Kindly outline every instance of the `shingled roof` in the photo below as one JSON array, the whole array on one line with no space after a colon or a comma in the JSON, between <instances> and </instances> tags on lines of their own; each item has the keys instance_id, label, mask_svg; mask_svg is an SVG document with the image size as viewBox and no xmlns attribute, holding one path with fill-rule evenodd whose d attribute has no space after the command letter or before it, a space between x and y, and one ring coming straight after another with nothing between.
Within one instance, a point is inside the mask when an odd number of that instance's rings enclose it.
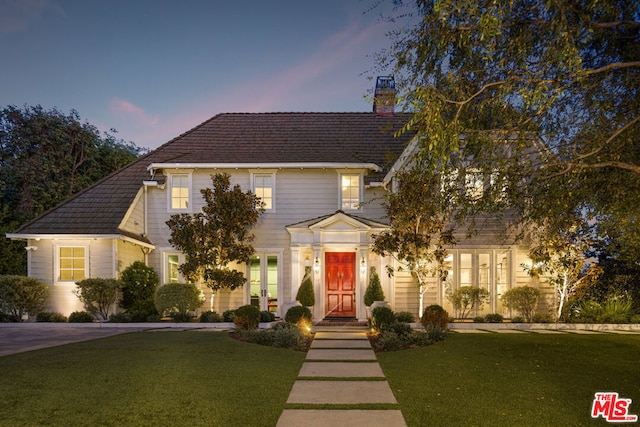
<instances>
[{"instance_id":1,"label":"shingled roof","mask_svg":"<svg viewBox=\"0 0 640 427\"><path fill-rule=\"evenodd\" d=\"M407 133L395 139L394 133L406 123L408 115L381 116L371 113L230 113L217 115L91 186L18 229L14 234L26 235L69 234L80 235L127 234L118 228L144 181L150 179L148 165L163 163L207 163L211 164L264 163L350 163L375 164L385 171L390 167L390 161L398 157L411 137ZM140 236L128 236L144 241Z\"/></svg>"}]
</instances>

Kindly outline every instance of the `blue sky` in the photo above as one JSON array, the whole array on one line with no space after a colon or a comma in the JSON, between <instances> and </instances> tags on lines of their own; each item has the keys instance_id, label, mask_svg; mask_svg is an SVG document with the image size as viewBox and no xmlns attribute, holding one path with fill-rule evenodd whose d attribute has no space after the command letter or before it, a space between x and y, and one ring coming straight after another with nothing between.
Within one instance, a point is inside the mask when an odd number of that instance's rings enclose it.
<instances>
[{"instance_id":1,"label":"blue sky","mask_svg":"<svg viewBox=\"0 0 640 427\"><path fill-rule=\"evenodd\" d=\"M155 148L216 114L227 112L333 111L371 111L370 101L365 96L375 83L366 76L375 76L373 55L390 44L386 34L393 27L378 17L388 4L367 13L376 0L45 0L0 0L0 50L3 56L0 71L0 107L41 104L46 109L56 107L64 113L75 108L83 119L103 130L116 129L118 137L143 147Z\"/></svg>"}]
</instances>

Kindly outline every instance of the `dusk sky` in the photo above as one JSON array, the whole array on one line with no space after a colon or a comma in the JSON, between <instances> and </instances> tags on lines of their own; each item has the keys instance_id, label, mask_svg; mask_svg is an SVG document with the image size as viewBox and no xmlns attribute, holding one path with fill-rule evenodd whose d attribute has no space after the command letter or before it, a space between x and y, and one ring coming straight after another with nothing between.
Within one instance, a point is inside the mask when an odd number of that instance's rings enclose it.
<instances>
[{"instance_id":1,"label":"dusk sky","mask_svg":"<svg viewBox=\"0 0 640 427\"><path fill-rule=\"evenodd\" d=\"M46 109L56 107L65 114L75 108L83 119L103 130L117 129L117 137L147 148L155 148L217 114L227 112L343 112L371 111L371 101L364 97L375 83L366 76L376 76L374 54L390 44L386 33L393 27L380 19L380 13L391 8L390 3L369 12L375 0L31 0L0 0L0 50L3 56L0 71L0 107L41 105Z\"/></svg>"}]
</instances>

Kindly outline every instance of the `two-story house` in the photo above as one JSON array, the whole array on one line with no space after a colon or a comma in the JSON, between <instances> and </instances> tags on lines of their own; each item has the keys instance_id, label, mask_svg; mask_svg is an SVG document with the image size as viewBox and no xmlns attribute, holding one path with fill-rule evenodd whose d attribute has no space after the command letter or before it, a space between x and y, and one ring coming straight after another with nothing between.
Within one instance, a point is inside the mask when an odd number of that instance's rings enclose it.
<instances>
[{"instance_id":1,"label":"two-story house","mask_svg":"<svg viewBox=\"0 0 640 427\"><path fill-rule=\"evenodd\" d=\"M233 183L262 197L266 209L255 228L254 255L248 265L235 266L247 276L247 284L239 290L218 292L213 299L210 289L201 286L208 300L201 309L222 312L251 302L284 317L283 307L293 302L307 266L312 270L316 303L313 308L314 320L333 317L365 319L364 297L371 267L377 268L387 300L393 309L410 311L418 315L418 288L409 274L385 275L385 265L395 262L390 258L380 258L371 251L372 235L388 227L380 200L389 189L390 172L407 160L402 154L411 141L411 134L394 135L406 122L408 115L392 113L393 87L381 87L372 113L309 113L219 114L181 135L55 207L7 236L28 241L28 275L42 280L51 287L47 310L69 313L84 308L73 292L76 281L91 277L117 278L133 261L143 261L156 270L164 284L183 280L178 270L184 256L168 243L170 232L166 222L173 213L198 212L204 204L199 190L211 184L210 175L221 172L230 173ZM498 296L514 285L531 281L517 266L526 261L526 248L504 245L491 233L453 247L448 260L451 272L445 284L434 281L424 301L443 305L453 312L445 296L453 287L468 285L487 287L492 299L484 311L505 313ZM391 104L384 101L384 96L391 96Z\"/></svg>"}]
</instances>

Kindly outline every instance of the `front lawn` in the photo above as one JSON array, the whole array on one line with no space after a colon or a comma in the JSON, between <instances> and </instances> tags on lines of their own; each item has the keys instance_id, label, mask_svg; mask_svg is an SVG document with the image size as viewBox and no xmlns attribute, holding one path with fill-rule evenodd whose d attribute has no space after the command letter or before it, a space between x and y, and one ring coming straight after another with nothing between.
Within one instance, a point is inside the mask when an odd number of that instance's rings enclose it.
<instances>
[{"instance_id":1,"label":"front lawn","mask_svg":"<svg viewBox=\"0 0 640 427\"><path fill-rule=\"evenodd\" d=\"M601 418L594 420L590 415L595 392L604 391L618 392L621 398L632 398L629 413L640 416L640 336L604 334L597 335L514 333L458 334L432 346L396 352L377 353L377 357L399 403L408 426L579 426L608 424Z\"/></svg>"},{"instance_id":2,"label":"front lawn","mask_svg":"<svg viewBox=\"0 0 640 427\"><path fill-rule=\"evenodd\" d=\"M175 425L204 426L233 425L256 426L275 426L305 357L304 353L244 343L232 339L224 332L185 331L133 333L87 342L0 357L0 426L54 425L59 426L171 426Z\"/></svg>"}]
</instances>

